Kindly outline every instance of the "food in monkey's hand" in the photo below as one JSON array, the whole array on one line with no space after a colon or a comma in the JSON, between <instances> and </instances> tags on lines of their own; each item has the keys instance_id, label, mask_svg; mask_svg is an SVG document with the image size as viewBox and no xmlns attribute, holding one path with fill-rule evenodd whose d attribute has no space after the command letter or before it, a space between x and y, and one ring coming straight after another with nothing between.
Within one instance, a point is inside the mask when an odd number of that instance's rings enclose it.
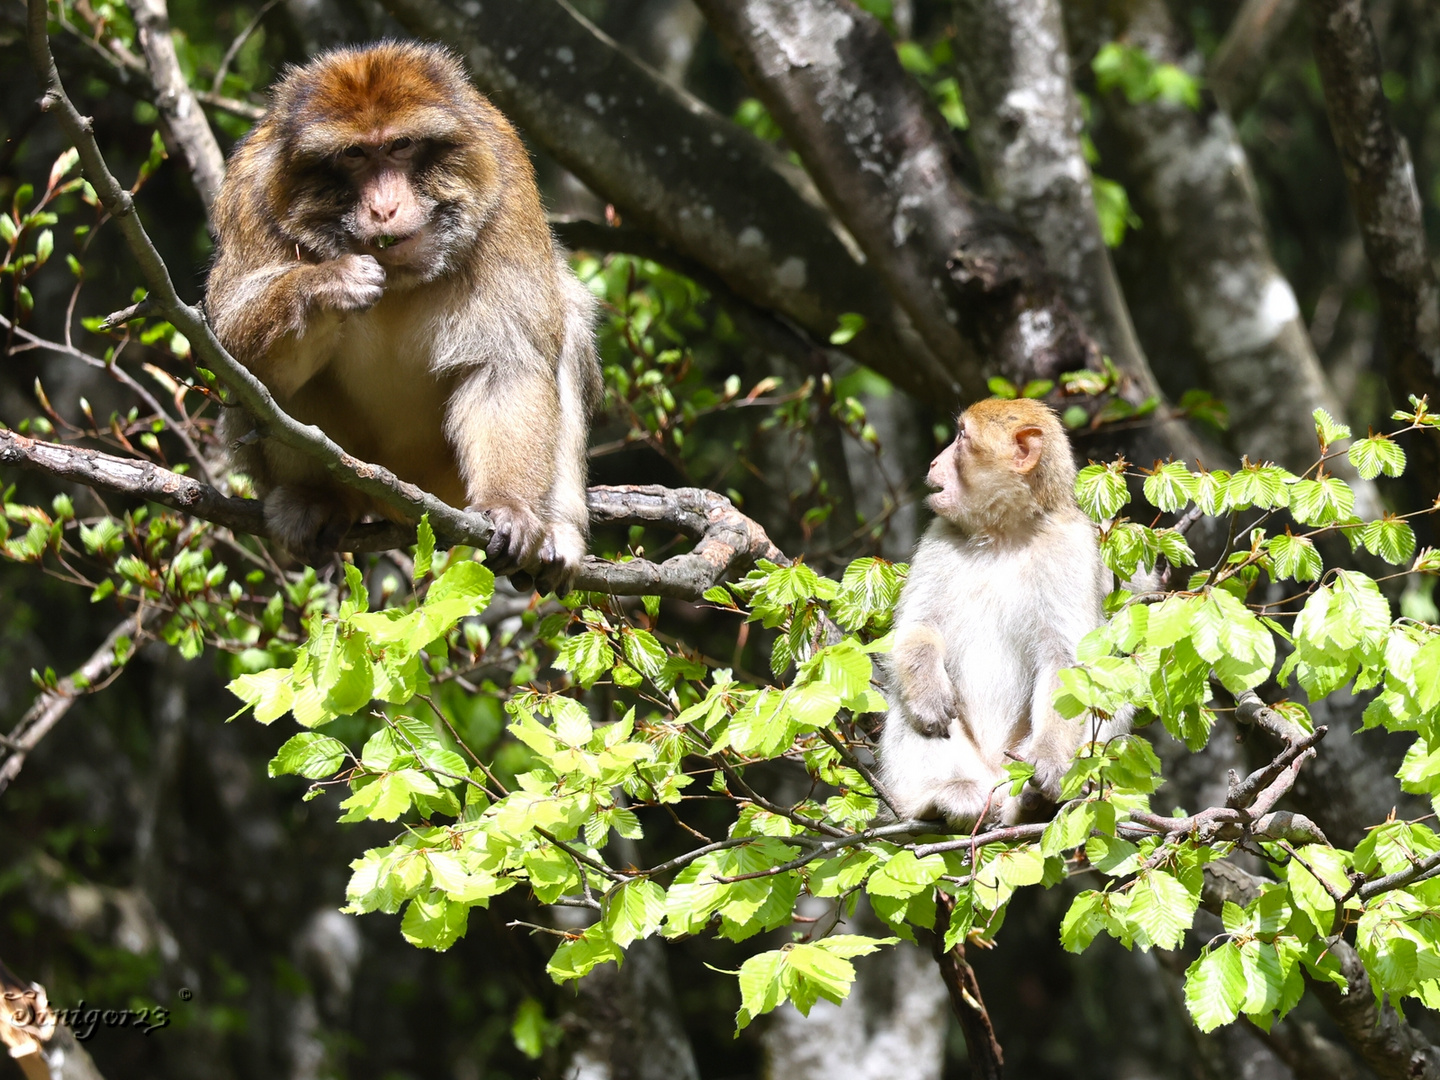
<instances>
[{"instance_id":1,"label":"food in monkey's hand","mask_svg":"<svg viewBox=\"0 0 1440 1080\"><path fill-rule=\"evenodd\" d=\"M592 329L594 302L551 238L527 153L508 121L469 83L457 58L437 45L388 42L332 51L288 73L272 88L270 109L234 153L214 210L219 249L207 288L207 309L219 338L297 420L318 426L357 459L379 464L451 504L487 512L496 528L487 552L493 569L534 573L545 587L566 589L585 554L588 528L585 488L588 421L602 391ZM267 527L286 549L310 562L330 553L360 516L395 512L332 478L318 461L265 437L246 438L255 421L238 409L227 409L221 426L236 469L251 475L264 502Z\"/></svg>"},{"instance_id":2,"label":"food in monkey's hand","mask_svg":"<svg viewBox=\"0 0 1440 1080\"><path fill-rule=\"evenodd\" d=\"M909 818L945 817L955 826L1032 820L1052 809L1071 758L1088 734L1082 721L1062 718L1051 704L1060 669L1075 664L1078 641L1101 623L1109 576L1101 561L1095 527L1077 506L1074 493L1076 472L1066 434L1054 412L1039 401L1021 400L977 402L960 416L956 439L933 460L927 477L935 519L919 544L896 610L894 648L885 661L891 705L879 743L880 774L899 815ZM1006 765L1012 758L1033 764L1036 772L1019 795L1009 795ZM1105 722L1102 738L1126 729L1124 717Z\"/></svg>"}]
</instances>

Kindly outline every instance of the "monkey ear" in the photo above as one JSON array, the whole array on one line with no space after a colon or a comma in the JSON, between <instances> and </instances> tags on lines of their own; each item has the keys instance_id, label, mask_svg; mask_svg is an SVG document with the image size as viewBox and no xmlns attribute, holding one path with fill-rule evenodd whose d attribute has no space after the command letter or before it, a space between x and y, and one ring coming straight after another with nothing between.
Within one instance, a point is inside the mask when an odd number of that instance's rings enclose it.
<instances>
[{"instance_id":1,"label":"monkey ear","mask_svg":"<svg viewBox=\"0 0 1440 1080\"><path fill-rule=\"evenodd\" d=\"M1015 449L1014 464L1017 471L1026 475L1033 470L1039 462L1043 451L1043 432L1039 427L1029 426L1018 429L1015 434Z\"/></svg>"}]
</instances>

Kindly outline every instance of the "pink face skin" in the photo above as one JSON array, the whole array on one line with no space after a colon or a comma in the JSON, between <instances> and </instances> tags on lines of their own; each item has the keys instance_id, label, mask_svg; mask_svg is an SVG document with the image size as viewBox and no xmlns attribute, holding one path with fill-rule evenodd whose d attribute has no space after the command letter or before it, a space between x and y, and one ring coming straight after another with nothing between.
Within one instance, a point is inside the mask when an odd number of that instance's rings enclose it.
<instances>
[{"instance_id":1,"label":"pink face skin","mask_svg":"<svg viewBox=\"0 0 1440 1080\"><path fill-rule=\"evenodd\" d=\"M931 462L925 483L935 492L926 499L927 505L937 515L948 519L953 517L961 501L960 455L965 437L963 422L955 440L944 448Z\"/></svg>"},{"instance_id":2,"label":"pink face skin","mask_svg":"<svg viewBox=\"0 0 1440 1080\"><path fill-rule=\"evenodd\" d=\"M347 223L360 245L361 253L374 256L382 265L400 267L423 261L429 237L428 224L435 202L417 192L412 181L413 161L418 145L412 138L402 137L352 144L341 153L340 162L351 178L356 190L356 203Z\"/></svg>"}]
</instances>

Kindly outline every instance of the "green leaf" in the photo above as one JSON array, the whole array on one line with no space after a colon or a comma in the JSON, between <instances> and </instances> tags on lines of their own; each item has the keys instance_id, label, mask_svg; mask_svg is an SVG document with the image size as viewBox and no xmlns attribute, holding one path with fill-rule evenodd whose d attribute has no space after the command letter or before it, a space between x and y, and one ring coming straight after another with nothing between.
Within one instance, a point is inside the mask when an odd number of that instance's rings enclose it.
<instances>
[{"instance_id":1,"label":"green leaf","mask_svg":"<svg viewBox=\"0 0 1440 1080\"><path fill-rule=\"evenodd\" d=\"M516 1047L529 1058L533 1060L540 1058L551 1041L551 1033L555 1026L549 1023L545 1017L543 1005L535 998L527 997L520 1003L511 1026L511 1035Z\"/></svg>"},{"instance_id":2,"label":"green leaf","mask_svg":"<svg viewBox=\"0 0 1440 1080\"><path fill-rule=\"evenodd\" d=\"M913 852L902 850L871 875L866 887L868 892L875 895L906 899L928 889L945 871L945 862L942 854L934 854L918 860Z\"/></svg>"},{"instance_id":3,"label":"green leaf","mask_svg":"<svg viewBox=\"0 0 1440 1080\"><path fill-rule=\"evenodd\" d=\"M1267 1022L1271 1015L1280 1006L1285 988L1286 976L1279 954L1274 944L1252 939L1243 943L1240 947L1243 973L1246 981L1246 992L1240 1008L1244 1013Z\"/></svg>"},{"instance_id":4,"label":"green leaf","mask_svg":"<svg viewBox=\"0 0 1440 1080\"><path fill-rule=\"evenodd\" d=\"M1363 479L1370 480L1383 473L1388 476L1399 476L1405 470L1406 458L1404 450L1388 436L1373 435L1367 438L1355 441L1348 450L1347 456Z\"/></svg>"},{"instance_id":5,"label":"green leaf","mask_svg":"<svg viewBox=\"0 0 1440 1080\"><path fill-rule=\"evenodd\" d=\"M1326 887L1303 863L1314 869L1338 896L1349 891L1350 885L1346 874L1347 864L1344 852L1318 844L1309 844L1296 850L1300 858L1293 858L1285 865L1285 877L1289 884L1291 896L1296 906L1307 915L1317 931L1324 936L1331 932L1337 907L1336 902Z\"/></svg>"},{"instance_id":6,"label":"green leaf","mask_svg":"<svg viewBox=\"0 0 1440 1080\"><path fill-rule=\"evenodd\" d=\"M854 339L857 334L865 328L866 320L863 315L853 312L846 312L839 315L837 329L832 332L829 338L830 344L841 345L847 344Z\"/></svg>"},{"instance_id":7,"label":"green leaf","mask_svg":"<svg viewBox=\"0 0 1440 1080\"><path fill-rule=\"evenodd\" d=\"M444 573L431 587L426 597L426 607L433 606L444 600L458 600L466 602L467 609L466 614L479 614L486 607L493 596L494 586L494 574L480 562L462 561L450 564Z\"/></svg>"},{"instance_id":8,"label":"green leaf","mask_svg":"<svg viewBox=\"0 0 1440 1080\"><path fill-rule=\"evenodd\" d=\"M1366 549L1392 565L1402 565L1409 561L1416 547L1416 537L1410 525L1403 520L1387 515L1384 519L1368 522L1360 531L1360 538Z\"/></svg>"},{"instance_id":9,"label":"green leaf","mask_svg":"<svg viewBox=\"0 0 1440 1080\"><path fill-rule=\"evenodd\" d=\"M297 774L310 779L322 779L333 775L340 767L348 752L345 744L334 738L313 732L302 732L289 739L279 750L268 766L268 773L272 777L288 774Z\"/></svg>"},{"instance_id":10,"label":"green leaf","mask_svg":"<svg viewBox=\"0 0 1440 1080\"><path fill-rule=\"evenodd\" d=\"M608 672L615 662L615 654L607 636L603 632L591 630L567 638L562 642L553 666L571 673L582 687L588 689L599 679Z\"/></svg>"},{"instance_id":11,"label":"green leaf","mask_svg":"<svg viewBox=\"0 0 1440 1080\"><path fill-rule=\"evenodd\" d=\"M1070 804L1063 808L1046 828L1040 843L1040 852L1047 857L1061 854L1065 851L1082 846L1095 826L1097 815L1097 806L1092 800Z\"/></svg>"},{"instance_id":12,"label":"green leaf","mask_svg":"<svg viewBox=\"0 0 1440 1080\"><path fill-rule=\"evenodd\" d=\"M739 985L742 997L742 1003L737 1015L737 1032L744 1029L756 1017L770 1012L787 999L788 995L781 982L781 973L784 966L784 953L781 949L756 954L746 960L739 971Z\"/></svg>"},{"instance_id":13,"label":"green leaf","mask_svg":"<svg viewBox=\"0 0 1440 1080\"><path fill-rule=\"evenodd\" d=\"M1291 486L1289 507L1296 520L1305 525L1318 526L1347 520L1352 516L1354 508L1354 493L1344 481L1335 476L1328 476L1318 480L1300 480Z\"/></svg>"},{"instance_id":14,"label":"green leaf","mask_svg":"<svg viewBox=\"0 0 1440 1080\"><path fill-rule=\"evenodd\" d=\"M1068 952L1082 953L1105 926L1104 907L1107 899L1105 894L1095 891L1086 891L1079 894L1072 903L1061 924L1060 937L1062 945Z\"/></svg>"},{"instance_id":15,"label":"green leaf","mask_svg":"<svg viewBox=\"0 0 1440 1080\"><path fill-rule=\"evenodd\" d=\"M1082 510L1094 520L1099 521L1113 517L1130 500L1124 476L1118 465L1105 465L1093 464L1079 471L1076 482L1076 495Z\"/></svg>"},{"instance_id":16,"label":"green leaf","mask_svg":"<svg viewBox=\"0 0 1440 1080\"><path fill-rule=\"evenodd\" d=\"M1137 228L1141 225L1141 220L1134 210L1124 187L1119 183L1092 171L1091 175L1093 199L1101 230L1102 239L1107 247L1114 248L1120 246L1128 229Z\"/></svg>"},{"instance_id":17,"label":"green leaf","mask_svg":"<svg viewBox=\"0 0 1440 1080\"><path fill-rule=\"evenodd\" d=\"M1346 425L1337 423L1324 408L1316 408L1312 414L1315 423L1317 435L1322 453L1326 451L1331 444L1351 437L1352 433L1350 428Z\"/></svg>"},{"instance_id":18,"label":"green leaf","mask_svg":"<svg viewBox=\"0 0 1440 1080\"><path fill-rule=\"evenodd\" d=\"M1172 950L1178 948L1192 923L1199 903L1199 893L1193 893L1173 875L1159 870L1143 870L1131 891L1128 919L1143 932L1149 943L1159 948ZM1149 947L1145 941L1136 941L1144 948Z\"/></svg>"},{"instance_id":19,"label":"green leaf","mask_svg":"<svg viewBox=\"0 0 1440 1080\"><path fill-rule=\"evenodd\" d=\"M435 552L435 535L426 512L422 517L417 527L417 541L413 563L413 582L417 584L430 573Z\"/></svg>"},{"instance_id":20,"label":"green leaf","mask_svg":"<svg viewBox=\"0 0 1440 1080\"><path fill-rule=\"evenodd\" d=\"M832 605L832 615L842 628L852 632L861 629L873 620L891 614L898 599L901 584L899 575L894 564L882 559L868 557L852 561L847 568L841 582L841 592Z\"/></svg>"},{"instance_id":21,"label":"green leaf","mask_svg":"<svg viewBox=\"0 0 1440 1080\"><path fill-rule=\"evenodd\" d=\"M1186 1004L1198 1028L1204 1033L1234 1021L1247 994L1248 986L1239 949L1230 942L1212 949L1207 947L1186 972L1185 995Z\"/></svg>"},{"instance_id":22,"label":"green leaf","mask_svg":"<svg viewBox=\"0 0 1440 1080\"><path fill-rule=\"evenodd\" d=\"M1318 581L1323 571L1323 562L1313 542L1307 538L1290 535L1288 531L1285 535L1271 537L1263 544L1272 559L1272 577L1278 580L1291 579L1298 581Z\"/></svg>"},{"instance_id":23,"label":"green leaf","mask_svg":"<svg viewBox=\"0 0 1440 1080\"><path fill-rule=\"evenodd\" d=\"M607 931L616 944L623 948L635 940L648 937L660 928L666 913L665 891L652 881L637 880L625 883L606 898L602 918Z\"/></svg>"},{"instance_id":24,"label":"green leaf","mask_svg":"<svg viewBox=\"0 0 1440 1080\"><path fill-rule=\"evenodd\" d=\"M1005 400L1016 399L1019 395L1019 390L1013 383L1001 376L991 376L987 381L987 388L994 397Z\"/></svg>"},{"instance_id":25,"label":"green leaf","mask_svg":"<svg viewBox=\"0 0 1440 1080\"><path fill-rule=\"evenodd\" d=\"M291 709L293 701L293 687L290 669L273 668L264 671L242 675L228 684L227 688L244 702L246 707L254 707L256 721L267 724L282 716Z\"/></svg>"},{"instance_id":26,"label":"green leaf","mask_svg":"<svg viewBox=\"0 0 1440 1080\"><path fill-rule=\"evenodd\" d=\"M356 612L368 611L369 602L367 589L364 583L364 577L359 568L352 563L343 563L343 570L349 595L347 602L341 607L340 616L343 620Z\"/></svg>"},{"instance_id":27,"label":"green leaf","mask_svg":"<svg viewBox=\"0 0 1440 1080\"><path fill-rule=\"evenodd\" d=\"M653 634L645 630L633 630L626 627L621 637L622 648L626 661L638 672L653 681L660 679L667 657L665 650Z\"/></svg>"},{"instance_id":28,"label":"green leaf","mask_svg":"<svg viewBox=\"0 0 1440 1080\"><path fill-rule=\"evenodd\" d=\"M415 946L441 951L446 950L466 932L470 906L453 902L440 895L429 901L417 897L411 900L401 921L401 932L406 941Z\"/></svg>"},{"instance_id":29,"label":"green leaf","mask_svg":"<svg viewBox=\"0 0 1440 1080\"><path fill-rule=\"evenodd\" d=\"M323 695L325 707L337 715L353 714L365 708L372 701L374 690L373 668L369 655L366 635L341 626L334 635L316 677L316 686Z\"/></svg>"}]
</instances>

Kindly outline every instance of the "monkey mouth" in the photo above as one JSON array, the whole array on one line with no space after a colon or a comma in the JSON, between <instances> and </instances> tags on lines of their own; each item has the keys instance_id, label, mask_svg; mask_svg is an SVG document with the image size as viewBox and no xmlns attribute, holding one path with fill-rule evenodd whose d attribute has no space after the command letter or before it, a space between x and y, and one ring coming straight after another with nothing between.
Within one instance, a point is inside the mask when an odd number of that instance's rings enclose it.
<instances>
[{"instance_id":1,"label":"monkey mouth","mask_svg":"<svg viewBox=\"0 0 1440 1080\"><path fill-rule=\"evenodd\" d=\"M405 235L387 234L379 234L365 241L365 246L376 252L383 252L393 254L398 254L400 250L412 246L412 242L420 236L420 232L416 231Z\"/></svg>"}]
</instances>

